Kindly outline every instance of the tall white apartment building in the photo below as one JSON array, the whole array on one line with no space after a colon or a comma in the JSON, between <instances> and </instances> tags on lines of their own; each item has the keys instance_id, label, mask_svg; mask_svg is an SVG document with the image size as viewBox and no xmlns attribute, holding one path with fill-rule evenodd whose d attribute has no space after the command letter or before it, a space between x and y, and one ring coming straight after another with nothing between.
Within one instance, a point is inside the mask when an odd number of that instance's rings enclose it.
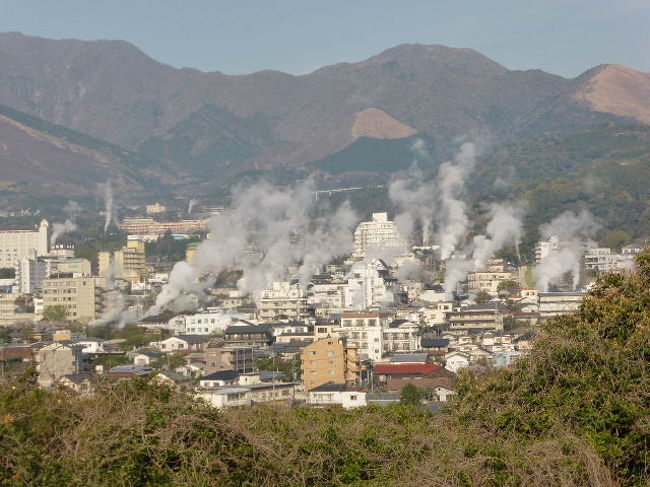
<instances>
[{"instance_id":1,"label":"tall white apartment building","mask_svg":"<svg viewBox=\"0 0 650 487\"><path fill-rule=\"evenodd\" d=\"M49 224L47 220L42 220L36 229L0 230L0 268L13 268L17 262L25 258L30 258L35 252L37 256L43 256L49 254Z\"/></svg>"},{"instance_id":2,"label":"tall white apartment building","mask_svg":"<svg viewBox=\"0 0 650 487\"><path fill-rule=\"evenodd\" d=\"M353 256L360 259L364 258L376 252L378 257L387 252L395 256L405 253L407 249L407 242L399 232L395 222L388 220L388 213L373 213L371 221L362 222L357 226L354 236L354 244L355 248Z\"/></svg>"}]
</instances>

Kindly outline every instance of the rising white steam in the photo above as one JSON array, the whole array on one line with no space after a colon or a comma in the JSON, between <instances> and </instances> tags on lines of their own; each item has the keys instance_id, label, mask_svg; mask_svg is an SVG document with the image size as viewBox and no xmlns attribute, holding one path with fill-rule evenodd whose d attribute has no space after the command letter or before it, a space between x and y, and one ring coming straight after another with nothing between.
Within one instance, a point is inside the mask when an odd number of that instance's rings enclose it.
<instances>
[{"instance_id":1,"label":"rising white steam","mask_svg":"<svg viewBox=\"0 0 650 487\"><path fill-rule=\"evenodd\" d=\"M78 227L75 222L76 215L82 211L81 206L75 201L70 201L64 206L63 211L70 216L68 217L64 223L54 223L52 227L52 233L50 239L50 245L54 245L57 241L59 237L66 233L74 231L78 229Z\"/></svg>"},{"instance_id":2,"label":"rising white steam","mask_svg":"<svg viewBox=\"0 0 650 487\"><path fill-rule=\"evenodd\" d=\"M53 245L57 242L58 238L64 234L77 230L78 228L77 224L70 219L66 219L65 223L54 223L52 227L52 233L50 239L50 245Z\"/></svg>"},{"instance_id":3,"label":"rising white steam","mask_svg":"<svg viewBox=\"0 0 650 487\"><path fill-rule=\"evenodd\" d=\"M104 312L101 317L90 323L91 326L110 325L120 328L137 322L137 317L135 313L127 309L127 304L124 295L118 287L115 279L115 275L117 271L115 259L111 258L111 262L106 279L105 291L103 295L104 301Z\"/></svg>"},{"instance_id":4,"label":"rising white steam","mask_svg":"<svg viewBox=\"0 0 650 487\"><path fill-rule=\"evenodd\" d=\"M104 233L106 234L111 222L115 221L114 208L114 197L111 183L109 180L107 183L99 185L100 189L103 189L103 194L105 210L105 214ZM115 223L117 227L117 222L115 222Z\"/></svg>"},{"instance_id":5,"label":"rising white steam","mask_svg":"<svg viewBox=\"0 0 650 487\"><path fill-rule=\"evenodd\" d=\"M76 216L77 214L81 213L82 209L82 207L75 201L71 200L64 206L63 210L64 212L72 217Z\"/></svg>"},{"instance_id":6,"label":"rising white steam","mask_svg":"<svg viewBox=\"0 0 650 487\"><path fill-rule=\"evenodd\" d=\"M260 290L285 277L287 267L293 264L301 264L300 273L303 284L319 266L326 263L334 257L348 254L352 247L352 227L357 220L349 205L343 205L332 215L314 218L315 202L312 183L308 182L299 186L285 190L278 190L266 183L258 183L248 188L235 191L232 211L213 217L209 224L210 238L200 244L191 263L181 261L175 265L170 275L168 284L164 286L149 314L155 314L184 300L188 294L201 296L214 281L216 275L225 269L242 270L244 275L238 284L240 288L256 297Z\"/></svg>"},{"instance_id":7,"label":"rising white steam","mask_svg":"<svg viewBox=\"0 0 650 487\"><path fill-rule=\"evenodd\" d=\"M429 245L433 231L432 226L436 203L436 193L431 181L427 181L417 163L419 161L431 160L424 140L417 138L409 148L415 158L411 167L407 172L395 178L389 185L388 190L389 198L401 211L395 218L395 222L401 234L405 238L413 240L413 232L415 224L419 224L422 234L422 245Z\"/></svg>"},{"instance_id":8,"label":"rising white steam","mask_svg":"<svg viewBox=\"0 0 650 487\"><path fill-rule=\"evenodd\" d=\"M488 236L480 235L474 237L473 242L474 247L473 256L474 267L478 270L484 267L489 259L498 251L509 245L513 245L518 252L519 245L523 234L523 225L522 218L524 211L523 207L510 205L492 204L490 212L491 218L487 226L486 231Z\"/></svg>"},{"instance_id":9,"label":"rising white steam","mask_svg":"<svg viewBox=\"0 0 650 487\"><path fill-rule=\"evenodd\" d=\"M436 207L436 193L433 189L431 183L426 181L421 170L414 164L406 174L393 180L388 187L389 196L392 202L398 206L401 212L396 216L395 221L401 234L406 238L412 236L415 224L419 223L422 233L422 245L429 245L432 235L432 226L434 214Z\"/></svg>"},{"instance_id":10,"label":"rising white steam","mask_svg":"<svg viewBox=\"0 0 650 487\"><path fill-rule=\"evenodd\" d=\"M445 297L449 300L453 298L453 295L459 282L463 281L470 272L474 270L474 263L470 260L455 258L453 258L446 261L446 267L445 278L443 286L445 291Z\"/></svg>"},{"instance_id":11,"label":"rising white steam","mask_svg":"<svg viewBox=\"0 0 650 487\"><path fill-rule=\"evenodd\" d=\"M537 287L541 291L548 291L549 284L560 280L567 272L571 272L573 276L573 289L577 287L580 275L580 261L584 247L585 241L589 238L598 230L599 226L590 212L584 210L578 214L568 211L564 212L549 223L541 226L539 231L544 239L557 238L558 242L557 248L550 251L548 255L534 268L534 275Z\"/></svg>"},{"instance_id":12,"label":"rising white steam","mask_svg":"<svg viewBox=\"0 0 650 487\"><path fill-rule=\"evenodd\" d=\"M188 215L191 215L192 211L194 207L198 202L199 201L193 198L189 200L188 209Z\"/></svg>"},{"instance_id":13,"label":"rising white steam","mask_svg":"<svg viewBox=\"0 0 650 487\"><path fill-rule=\"evenodd\" d=\"M444 162L440 167L438 174L438 190L440 202L440 206L437 216L438 229L436 242L440 245L441 259L446 260L451 256L461 242L466 233L470 223L466 210L466 203L460 199L464 191L465 183L475 165L477 153L477 149L475 143L467 142L460 147L460 151L453 161Z\"/></svg>"},{"instance_id":14,"label":"rising white steam","mask_svg":"<svg viewBox=\"0 0 650 487\"><path fill-rule=\"evenodd\" d=\"M458 283L464 280L469 272L478 271L484 268L488 261L496 252L509 245L513 245L517 250L523 233L523 225L522 218L525 210L522 206L493 204L490 211L491 217L486 228L487 235L476 235L467 251L471 250L472 260L453 258L446 262L446 271L444 285L447 299L451 299Z\"/></svg>"}]
</instances>

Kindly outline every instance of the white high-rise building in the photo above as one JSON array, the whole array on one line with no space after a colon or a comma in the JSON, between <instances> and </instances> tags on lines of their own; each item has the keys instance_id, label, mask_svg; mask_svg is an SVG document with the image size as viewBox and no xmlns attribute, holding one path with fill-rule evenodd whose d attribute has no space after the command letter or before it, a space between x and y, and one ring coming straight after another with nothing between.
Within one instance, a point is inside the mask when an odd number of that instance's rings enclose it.
<instances>
[{"instance_id":1,"label":"white high-rise building","mask_svg":"<svg viewBox=\"0 0 650 487\"><path fill-rule=\"evenodd\" d=\"M407 251L407 242L400 234L395 222L388 220L388 213L373 213L371 221L361 222L355 230L354 239L355 250L353 256L360 259L370 256L375 257L385 257L385 253L395 256L401 255Z\"/></svg>"},{"instance_id":2,"label":"white high-rise building","mask_svg":"<svg viewBox=\"0 0 650 487\"><path fill-rule=\"evenodd\" d=\"M49 224L47 220L42 220L36 229L0 230L0 268L12 268L21 260L33 256L35 251L36 256L44 256L49 254Z\"/></svg>"},{"instance_id":3,"label":"white high-rise building","mask_svg":"<svg viewBox=\"0 0 650 487\"><path fill-rule=\"evenodd\" d=\"M41 291L43 286L43 282L48 276L48 264L44 261L35 256L35 252L33 252L31 257L25 257L19 260L15 266L15 281L14 292L29 294L33 294Z\"/></svg>"}]
</instances>

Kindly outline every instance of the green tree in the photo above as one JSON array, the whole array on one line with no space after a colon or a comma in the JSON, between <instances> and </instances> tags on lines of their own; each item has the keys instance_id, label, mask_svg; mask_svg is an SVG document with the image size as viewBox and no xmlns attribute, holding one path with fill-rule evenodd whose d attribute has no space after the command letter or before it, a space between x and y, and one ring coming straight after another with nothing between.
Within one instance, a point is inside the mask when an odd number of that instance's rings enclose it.
<instances>
[{"instance_id":1,"label":"green tree","mask_svg":"<svg viewBox=\"0 0 650 487\"><path fill-rule=\"evenodd\" d=\"M57 322L66 322L66 310L65 306L61 305L52 305L44 308L42 321Z\"/></svg>"},{"instance_id":2,"label":"green tree","mask_svg":"<svg viewBox=\"0 0 650 487\"><path fill-rule=\"evenodd\" d=\"M475 299L476 303L485 303L489 301L491 297L490 294L483 290L477 292L476 297Z\"/></svg>"},{"instance_id":3,"label":"green tree","mask_svg":"<svg viewBox=\"0 0 650 487\"><path fill-rule=\"evenodd\" d=\"M411 383L407 383L402 389L400 395L400 401L402 404L414 406L420 405L424 395L422 390Z\"/></svg>"},{"instance_id":4,"label":"green tree","mask_svg":"<svg viewBox=\"0 0 650 487\"><path fill-rule=\"evenodd\" d=\"M520 287L518 282L514 280L503 280L505 281L500 282L497 288L498 291L506 291L512 294L516 293L519 288Z\"/></svg>"},{"instance_id":5,"label":"green tree","mask_svg":"<svg viewBox=\"0 0 650 487\"><path fill-rule=\"evenodd\" d=\"M632 236L628 232L621 230L615 230L606 232L603 242L604 246L618 251L624 246L628 244L632 241Z\"/></svg>"}]
</instances>

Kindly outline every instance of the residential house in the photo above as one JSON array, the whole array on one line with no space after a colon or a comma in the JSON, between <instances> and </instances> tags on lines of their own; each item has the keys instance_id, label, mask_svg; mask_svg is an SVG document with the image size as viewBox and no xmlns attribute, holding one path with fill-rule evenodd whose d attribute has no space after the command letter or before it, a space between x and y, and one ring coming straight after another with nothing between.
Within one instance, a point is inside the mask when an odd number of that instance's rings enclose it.
<instances>
[{"instance_id":1,"label":"residential house","mask_svg":"<svg viewBox=\"0 0 650 487\"><path fill-rule=\"evenodd\" d=\"M86 367L82 353L83 347L66 342L56 342L42 347L38 352L37 358L39 375L38 378L38 384L42 387L48 387L54 384L57 380L66 375L75 374L85 371Z\"/></svg>"},{"instance_id":2,"label":"residential house","mask_svg":"<svg viewBox=\"0 0 650 487\"><path fill-rule=\"evenodd\" d=\"M251 391L249 388L235 387L211 390L200 390L196 393L196 397L204 400L216 408L221 409L229 407L250 406L251 404Z\"/></svg>"},{"instance_id":3,"label":"residential house","mask_svg":"<svg viewBox=\"0 0 650 487\"><path fill-rule=\"evenodd\" d=\"M323 407L328 406L340 406L347 409L362 407L367 405L365 392L350 390L346 384L326 383L309 390L306 405Z\"/></svg>"},{"instance_id":4,"label":"residential house","mask_svg":"<svg viewBox=\"0 0 650 487\"><path fill-rule=\"evenodd\" d=\"M469 366L471 361L469 353L458 351L452 351L445 355L445 368L450 371L456 373L460 370Z\"/></svg>"},{"instance_id":5,"label":"residential house","mask_svg":"<svg viewBox=\"0 0 650 487\"><path fill-rule=\"evenodd\" d=\"M204 351L202 361L205 365L205 373L215 372L219 370L235 370L240 373L246 373L254 370L254 355L252 347L236 346L223 346L219 347L209 348Z\"/></svg>"},{"instance_id":6,"label":"residential house","mask_svg":"<svg viewBox=\"0 0 650 487\"><path fill-rule=\"evenodd\" d=\"M421 340L421 349L436 355L446 354L449 350L449 346L450 340L442 338L434 338L422 337Z\"/></svg>"},{"instance_id":7,"label":"residential house","mask_svg":"<svg viewBox=\"0 0 650 487\"><path fill-rule=\"evenodd\" d=\"M155 343L156 348L165 353L174 352L188 352L204 350L208 348L210 344L211 338L203 335L181 335L179 336L173 336L164 340Z\"/></svg>"},{"instance_id":8,"label":"residential house","mask_svg":"<svg viewBox=\"0 0 650 487\"><path fill-rule=\"evenodd\" d=\"M154 368L142 365L128 364L126 365L119 365L111 368L106 374L107 377L115 378L120 379L127 379L139 377L147 377L154 373Z\"/></svg>"},{"instance_id":9,"label":"residential house","mask_svg":"<svg viewBox=\"0 0 650 487\"><path fill-rule=\"evenodd\" d=\"M137 365L150 366L153 362L158 360L162 357L162 353L158 352L150 351L141 351L133 354L132 355L133 364Z\"/></svg>"},{"instance_id":10,"label":"residential house","mask_svg":"<svg viewBox=\"0 0 650 487\"><path fill-rule=\"evenodd\" d=\"M88 394L92 393L94 389L93 381L94 375L90 372L81 372L72 374L65 375L59 378L57 382L59 385L67 388L81 394Z\"/></svg>"},{"instance_id":11,"label":"residential house","mask_svg":"<svg viewBox=\"0 0 650 487\"><path fill-rule=\"evenodd\" d=\"M203 389L212 389L220 387L230 386L236 383L240 375L236 370L221 370L204 376L200 378L199 387Z\"/></svg>"},{"instance_id":12,"label":"residential house","mask_svg":"<svg viewBox=\"0 0 650 487\"><path fill-rule=\"evenodd\" d=\"M419 327L413 322L406 320L394 320L382 331L383 353L385 354L416 351L420 349L420 340Z\"/></svg>"}]
</instances>

